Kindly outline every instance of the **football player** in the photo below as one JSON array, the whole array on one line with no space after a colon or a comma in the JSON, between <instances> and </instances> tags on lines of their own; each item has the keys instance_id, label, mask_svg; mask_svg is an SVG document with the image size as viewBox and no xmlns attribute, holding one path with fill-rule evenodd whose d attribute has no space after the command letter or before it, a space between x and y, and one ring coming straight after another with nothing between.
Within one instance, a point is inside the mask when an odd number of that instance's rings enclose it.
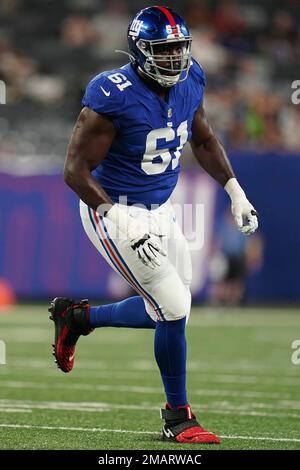
<instances>
[{"instance_id":1,"label":"football player","mask_svg":"<svg viewBox=\"0 0 300 470\"><path fill-rule=\"evenodd\" d=\"M51 318L55 324L54 354L59 368L65 372L71 372L74 362L75 346L80 335L88 335L94 328L109 326L154 329L154 350L166 396L166 405L160 414L164 421L163 439L183 443L220 443L219 437L207 431L197 421L188 402L186 387L186 351L185 328L191 307L191 263L187 242L176 220L170 199L178 178L182 148L188 140L197 161L225 190L231 198L232 213L238 229L248 235L257 229L257 214L236 179L225 152L207 121L203 105L205 78L203 69L191 56L192 37L183 19L168 7L154 6L139 11L131 22L128 29L129 63L119 69L103 72L91 80L87 87L83 100L83 108L75 125L68 149L64 173L65 181L80 198L80 212L83 225L88 237L110 266L131 285L138 295L113 304L91 307L87 301L76 302L66 298L55 298L50 306Z\"/></svg>"}]
</instances>

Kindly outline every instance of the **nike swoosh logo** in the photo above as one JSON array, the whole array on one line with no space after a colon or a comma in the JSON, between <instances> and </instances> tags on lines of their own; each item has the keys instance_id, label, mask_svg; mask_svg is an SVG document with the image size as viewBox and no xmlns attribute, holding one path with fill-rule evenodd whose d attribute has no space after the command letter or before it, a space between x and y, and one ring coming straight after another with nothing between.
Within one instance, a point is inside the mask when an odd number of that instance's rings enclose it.
<instances>
[{"instance_id":1,"label":"nike swoosh logo","mask_svg":"<svg viewBox=\"0 0 300 470\"><path fill-rule=\"evenodd\" d=\"M106 91L105 88L104 90L102 86L100 86L101 89L105 95L106 96L108 97L108 95L109 97L111 92L109 91Z\"/></svg>"},{"instance_id":2,"label":"nike swoosh logo","mask_svg":"<svg viewBox=\"0 0 300 470\"><path fill-rule=\"evenodd\" d=\"M69 362L71 362L74 358L75 354L71 355L69 358Z\"/></svg>"},{"instance_id":3,"label":"nike swoosh logo","mask_svg":"<svg viewBox=\"0 0 300 470\"><path fill-rule=\"evenodd\" d=\"M166 437L173 437L174 435L170 429L167 429L167 430L164 428L163 427L163 431Z\"/></svg>"}]
</instances>

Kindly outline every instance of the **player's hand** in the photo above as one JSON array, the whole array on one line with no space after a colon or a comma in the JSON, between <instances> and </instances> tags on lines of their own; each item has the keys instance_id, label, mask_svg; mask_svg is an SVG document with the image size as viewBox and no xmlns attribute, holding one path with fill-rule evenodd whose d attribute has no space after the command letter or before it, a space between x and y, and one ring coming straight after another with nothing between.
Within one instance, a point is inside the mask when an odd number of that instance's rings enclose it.
<instances>
[{"instance_id":1,"label":"player's hand","mask_svg":"<svg viewBox=\"0 0 300 470\"><path fill-rule=\"evenodd\" d=\"M145 265L150 267L153 269L157 266L161 266L161 262L159 254L166 257L167 253L162 246L159 238L152 234L146 233L140 238L139 237L130 241L131 247L136 252L138 257Z\"/></svg>"},{"instance_id":2,"label":"player's hand","mask_svg":"<svg viewBox=\"0 0 300 470\"><path fill-rule=\"evenodd\" d=\"M255 232L258 227L258 214L251 203L248 200L244 192L240 186L235 178L231 178L227 183L224 188L227 192L231 199L231 210L236 224L239 230L246 235L249 235Z\"/></svg>"},{"instance_id":3,"label":"player's hand","mask_svg":"<svg viewBox=\"0 0 300 470\"><path fill-rule=\"evenodd\" d=\"M250 202L246 199L239 201L232 202L231 210L236 224L239 230L246 235L254 233L258 227L258 215L256 211Z\"/></svg>"},{"instance_id":4,"label":"player's hand","mask_svg":"<svg viewBox=\"0 0 300 470\"><path fill-rule=\"evenodd\" d=\"M114 204L106 213L106 217L116 224L117 226L129 241L131 247L136 253L138 258L146 265L153 269L157 266L161 265L160 255L164 256L168 255L162 246L160 238L159 228L150 217L146 222L145 220L139 221L118 205Z\"/></svg>"},{"instance_id":5,"label":"player's hand","mask_svg":"<svg viewBox=\"0 0 300 470\"><path fill-rule=\"evenodd\" d=\"M128 220L128 238L130 241L131 248L136 252L137 256L143 264L152 268L153 269L157 266L161 265L160 255L166 256L167 254L161 243L159 231L159 227L155 224L151 218L147 219L139 220L129 215Z\"/></svg>"}]
</instances>

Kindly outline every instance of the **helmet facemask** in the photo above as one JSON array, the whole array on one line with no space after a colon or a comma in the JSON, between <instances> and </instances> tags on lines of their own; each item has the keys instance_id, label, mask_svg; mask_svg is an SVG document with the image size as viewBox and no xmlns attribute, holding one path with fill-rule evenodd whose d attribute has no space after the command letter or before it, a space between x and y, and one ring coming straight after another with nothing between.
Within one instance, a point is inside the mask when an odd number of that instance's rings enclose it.
<instances>
[{"instance_id":1,"label":"helmet facemask","mask_svg":"<svg viewBox=\"0 0 300 470\"><path fill-rule=\"evenodd\" d=\"M152 41L140 39L135 44L145 57L145 61L142 70L145 74L155 80L163 87L171 87L178 83L183 81L187 78L190 66L191 56L191 44L192 40L191 36L181 38L152 40ZM177 45L182 51L178 54L171 54L161 53L169 50L173 50ZM169 64L166 66L161 64Z\"/></svg>"}]
</instances>

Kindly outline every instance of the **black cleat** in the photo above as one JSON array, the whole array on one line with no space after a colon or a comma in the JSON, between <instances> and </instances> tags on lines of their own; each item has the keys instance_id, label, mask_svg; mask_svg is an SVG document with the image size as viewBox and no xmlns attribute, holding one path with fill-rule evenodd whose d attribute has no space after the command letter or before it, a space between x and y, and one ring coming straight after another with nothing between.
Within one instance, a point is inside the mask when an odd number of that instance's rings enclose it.
<instances>
[{"instance_id":1,"label":"black cleat","mask_svg":"<svg viewBox=\"0 0 300 470\"><path fill-rule=\"evenodd\" d=\"M163 440L171 442L184 443L195 443L216 444L220 443L220 439L214 434L206 430L198 423L194 414L193 414L189 405L178 407L177 410L173 410L168 403L165 409L161 409L161 417L165 420L165 424L163 428Z\"/></svg>"},{"instance_id":2,"label":"black cleat","mask_svg":"<svg viewBox=\"0 0 300 470\"><path fill-rule=\"evenodd\" d=\"M70 299L61 297L57 297L52 301L48 310L50 314L49 318L54 321L55 327L55 335L54 344L52 344L52 353L55 358L55 362L60 369L64 372L70 372L74 366L75 346L78 340L81 335L87 335L94 330L89 324L89 312L90 306L87 300L83 300L77 303Z\"/></svg>"}]
</instances>

